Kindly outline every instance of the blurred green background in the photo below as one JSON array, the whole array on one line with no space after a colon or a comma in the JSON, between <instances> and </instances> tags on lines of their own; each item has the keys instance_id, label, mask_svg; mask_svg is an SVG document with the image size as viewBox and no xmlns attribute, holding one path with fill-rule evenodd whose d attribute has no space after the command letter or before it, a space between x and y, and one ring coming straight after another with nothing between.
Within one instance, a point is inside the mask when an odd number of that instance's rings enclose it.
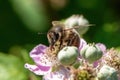
<instances>
[{"instance_id":1,"label":"blurred green background","mask_svg":"<svg viewBox=\"0 0 120 80\"><path fill-rule=\"evenodd\" d=\"M118 48L120 47L120 8L119 10L120 4L120 0L0 0L0 80L37 80L42 77L38 77L33 74L29 71L25 69L24 70L24 66L25 62L32 63L31 59L29 57L29 51L36 45L40 43L48 45L48 43L46 35L47 31L52 27L51 22L55 20L60 20L65 19L69 17L74 14L83 14L85 18L87 18L91 24L95 24L95 26L91 26L89 30L86 34L83 35L87 42L95 42L95 43L99 42L103 43L109 48L113 47ZM46 33L44 34L37 34L39 33Z\"/></svg>"}]
</instances>

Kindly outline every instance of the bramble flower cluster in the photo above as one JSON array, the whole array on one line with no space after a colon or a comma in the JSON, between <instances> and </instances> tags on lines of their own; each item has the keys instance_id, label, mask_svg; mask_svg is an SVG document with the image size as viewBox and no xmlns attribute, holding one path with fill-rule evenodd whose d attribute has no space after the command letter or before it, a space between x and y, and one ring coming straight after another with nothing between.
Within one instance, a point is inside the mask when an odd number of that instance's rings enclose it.
<instances>
[{"instance_id":1,"label":"bramble flower cluster","mask_svg":"<svg viewBox=\"0 0 120 80\"><path fill-rule=\"evenodd\" d=\"M55 54L50 54L49 47L46 46L42 44L37 45L35 48L34 47L30 53L30 57L34 60L35 64L36 65L33 65L26 63L24 67L28 69L37 75L43 75L43 80L120 80L120 53L116 51L116 50L112 48L107 50L105 45L101 43L94 43L90 44L86 42L83 38L80 38L80 43L79 47L71 46L66 46L62 48L59 52L54 55ZM77 25L77 26L82 27L81 30L86 30L79 34L83 34L87 31L86 27L90 26L89 25L87 20L82 16L75 16L75 15L71 17L67 19L66 19L64 24L67 26L73 27ZM89 26L86 26L87 25Z\"/></svg>"}]
</instances>

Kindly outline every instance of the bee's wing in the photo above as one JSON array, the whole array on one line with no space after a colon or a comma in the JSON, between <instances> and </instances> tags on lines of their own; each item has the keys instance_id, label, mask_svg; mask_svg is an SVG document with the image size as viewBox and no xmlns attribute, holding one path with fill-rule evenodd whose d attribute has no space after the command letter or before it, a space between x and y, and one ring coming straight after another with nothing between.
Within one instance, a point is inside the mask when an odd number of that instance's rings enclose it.
<instances>
[{"instance_id":1,"label":"bee's wing","mask_svg":"<svg viewBox=\"0 0 120 80\"><path fill-rule=\"evenodd\" d=\"M86 33L88 31L89 27L90 26L74 26L76 31L81 35ZM77 27L77 28L76 29L76 27Z\"/></svg>"},{"instance_id":2,"label":"bee's wing","mask_svg":"<svg viewBox=\"0 0 120 80\"><path fill-rule=\"evenodd\" d=\"M64 24L60 21L52 21L52 23L53 27L59 25L64 26Z\"/></svg>"},{"instance_id":3,"label":"bee's wing","mask_svg":"<svg viewBox=\"0 0 120 80\"><path fill-rule=\"evenodd\" d=\"M72 15L72 16L67 19L66 19L64 23L67 28L75 29L79 34L83 34L87 31L89 27L89 23L87 19L83 17L85 16L81 15Z\"/></svg>"}]
</instances>

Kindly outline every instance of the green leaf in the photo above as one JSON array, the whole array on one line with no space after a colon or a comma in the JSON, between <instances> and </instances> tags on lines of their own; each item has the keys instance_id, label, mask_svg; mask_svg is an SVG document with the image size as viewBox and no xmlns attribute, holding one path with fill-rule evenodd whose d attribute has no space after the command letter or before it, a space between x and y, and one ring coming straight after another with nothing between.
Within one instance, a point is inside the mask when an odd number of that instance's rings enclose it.
<instances>
[{"instance_id":1,"label":"green leaf","mask_svg":"<svg viewBox=\"0 0 120 80\"><path fill-rule=\"evenodd\" d=\"M19 16L21 19L27 26L30 30L34 31L38 31L42 32L46 30L47 27L48 29L47 25L48 27L47 23L48 21L47 17L48 18L44 9L44 7L42 3L40 2L42 1L34 0L10 0L10 1L12 4L13 8Z\"/></svg>"},{"instance_id":2,"label":"green leaf","mask_svg":"<svg viewBox=\"0 0 120 80\"><path fill-rule=\"evenodd\" d=\"M28 74L25 69L24 67L24 63L21 61L23 60L21 60L15 56L11 55L7 55L2 53L0 53L0 80L27 80L28 78Z\"/></svg>"}]
</instances>

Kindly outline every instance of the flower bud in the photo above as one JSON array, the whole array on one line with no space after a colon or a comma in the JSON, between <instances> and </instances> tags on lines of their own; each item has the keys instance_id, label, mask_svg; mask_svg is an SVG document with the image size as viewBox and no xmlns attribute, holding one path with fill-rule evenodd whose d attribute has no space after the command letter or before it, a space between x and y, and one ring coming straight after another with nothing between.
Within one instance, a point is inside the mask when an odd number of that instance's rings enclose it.
<instances>
[{"instance_id":1,"label":"flower bud","mask_svg":"<svg viewBox=\"0 0 120 80\"><path fill-rule=\"evenodd\" d=\"M88 20L86 18L85 19L83 15L72 15L72 16L65 20L64 25L65 23L66 27L71 28L78 26L80 28L75 29L80 33L78 34L82 34L81 35L86 33L88 30L90 25L89 24Z\"/></svg>"},{"instance_id":2,"label":"flower bud","mask_svg":"<svg viewBox=\"0 0 120 80\"><path fill-rule=\"evenodd\" d=\"M79 53L78 54L78 50L77 47L71 46L66 46L68 47L64 47L58 54L58 60L64 65L68 65L73 64L76 60Z\"/></svg>"},{"instance_id":3,"label":"flower bud","mask_svg":"<svg viewBox=\"0 0 120 80\"><path fill-rule=\"evenodd\" d=\"M100 69L100 70L98 74L97 75L98 79L101 80L118 80L117 73L117 71L113 68L109 66L105 65Z\"/></svg>"},{"instance_id":4,"label":"flower bud","mask_svg":"<svg viewBox=\"0 0 120 80\"><path fill-rule=\"evenodd\" d=\"M101 58L103 53L102 52L99 47L93 44L89 45L91 44L86 45L86 46L82 48L80 52L81 56L87 60L88 60L89 63L92 63L97 60Z\"/></svg>"},{"instance_id":5,"label":"flower bud","mask_svg":"<svg viewBox=\"0 0 120 80\"><path fill-rule=\"evenodd\" d=\"M73 62L75 63L71 65L76 69L80 67L83 63L82 64L82 60L76 60L76 62Z\"/></svg>"}]
</instances>

